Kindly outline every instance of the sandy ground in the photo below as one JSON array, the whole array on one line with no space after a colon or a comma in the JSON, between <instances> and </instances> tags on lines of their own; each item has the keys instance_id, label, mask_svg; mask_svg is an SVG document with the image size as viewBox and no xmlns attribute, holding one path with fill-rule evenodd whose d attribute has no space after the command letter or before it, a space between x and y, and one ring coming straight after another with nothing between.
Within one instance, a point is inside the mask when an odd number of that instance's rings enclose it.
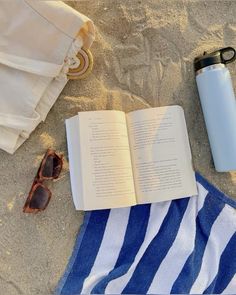
<instances>
[{"instance_id":1,"label":"sandy ground","mask_svg":"<svg viewBox=\"0 0 236 295\"><path fill-rule=\"evenodd\" d=\"M67 159L67 153L64 120L83 110L116 109L127 111L154 106L177 104L184 106L195 168L226 193L236 198L236 174L216 173L214 170L196 88L192 64L194 57L203 51L236 44L236 1L168 1L148 0L144 1L128 0L88 0L79 2L71 1L67 3L93 19L96 26L96 40L92 47L95 63L93 72L86 80L69 82L43 124L38 127L27 142L12 156L2 151L0 153L0 294L51 294L63 272L71 254L76 235L83 218L83 214L74 210L71 195L67 160L60 179L51 185L53 197L46 211L37 215L27 215L22 213L22 207L41 158L47 148L52 147L63 153ZM235 89L236 85L235 64L230 66Z\"/></svg>"}]
</instances>

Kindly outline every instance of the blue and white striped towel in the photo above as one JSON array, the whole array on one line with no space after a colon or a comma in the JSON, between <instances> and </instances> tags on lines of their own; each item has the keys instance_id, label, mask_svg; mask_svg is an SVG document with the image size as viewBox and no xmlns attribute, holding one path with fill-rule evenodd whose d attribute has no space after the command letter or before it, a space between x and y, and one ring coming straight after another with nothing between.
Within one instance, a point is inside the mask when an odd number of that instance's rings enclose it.
<instances>
[{"instance_id":1,"label":"blue and white striped towel","mask_svg":"<svg viewBox=\"0 0 236 295\"><path fill-rule=\"evenodd\" d=\"M103 293L112 294L161 294L172 294L176 293L187 294L236 294L236 202L230 199L210 184L201 176L197 173L198 191L198 196L148 205L141 205L127 208L86 212L84 223L77 240L74 251L66 271L59 284L56 294L99 294Z\"/></svg>"}]
</instances>

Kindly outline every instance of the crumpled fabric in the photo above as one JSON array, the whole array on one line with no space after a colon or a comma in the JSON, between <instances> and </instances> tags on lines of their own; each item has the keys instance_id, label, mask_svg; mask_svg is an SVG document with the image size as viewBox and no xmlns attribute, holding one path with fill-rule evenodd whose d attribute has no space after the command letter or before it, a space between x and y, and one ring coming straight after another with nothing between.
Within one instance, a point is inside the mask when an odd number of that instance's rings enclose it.
<instances>
[{"instance_id":1,"label":"crumpled fabric","mask_svg":"<svg viewBox=\"0 0 236 295\"><path fill-rule=\"evenodd\" d=\"M94 40L94 26L92 21L82 14L60 1L8 0L10 1L0 1L0 113L0 148L9 153L13 154L30 135L31 133L41 121L44 121L50 109L53 105L64 87L68 81L67 74L69 68L78 67L79 61L75 56L82 47L89 49Z\"/></svg>"}]
</instances>

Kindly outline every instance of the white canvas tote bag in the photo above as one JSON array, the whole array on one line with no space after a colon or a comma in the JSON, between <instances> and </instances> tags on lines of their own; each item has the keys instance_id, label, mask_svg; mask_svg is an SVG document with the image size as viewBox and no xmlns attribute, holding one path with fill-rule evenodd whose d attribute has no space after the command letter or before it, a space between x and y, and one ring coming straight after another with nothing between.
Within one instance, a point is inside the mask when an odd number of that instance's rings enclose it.
<instances>
[{"instance_id":1,"label":"white canvas tote bag","mask_svg":"<svg viewBox=\"0 0 236 295\"><path fill-rule=\"evenodd\" d=\"M94 39L94 27L92 21L67 5L60 1L11 0L6 1L0 1L0 119L0 148L10 153L14 153L17 148L28 138L30 134L41 121L45 120L47 114L68 81L67 75L68 69L79 65L79 61L76 57L77 52L83 47L88 49L91 45Z\"/></svg>"}]
</instances>

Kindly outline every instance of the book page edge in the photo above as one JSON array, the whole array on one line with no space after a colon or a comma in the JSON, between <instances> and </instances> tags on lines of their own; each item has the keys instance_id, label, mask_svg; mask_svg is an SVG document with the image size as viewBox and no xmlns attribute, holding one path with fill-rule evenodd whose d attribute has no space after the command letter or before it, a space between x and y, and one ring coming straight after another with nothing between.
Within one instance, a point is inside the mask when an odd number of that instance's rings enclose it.
<instances>
[{"instance_id":1,"label":"book page edge","mask_svg":"<svg viewBox=\"0 0 236 295\"><path fill-rule=\"evenodd\" d=\"M80 162L80 152L79 133L78 116L75 116L65 121L66 126L67 140L68 153L69 159L70 177L72 196L74 204L76 210L84 210L83 194L82 187L82 182Z\"/></svg>"}]
</instances>

